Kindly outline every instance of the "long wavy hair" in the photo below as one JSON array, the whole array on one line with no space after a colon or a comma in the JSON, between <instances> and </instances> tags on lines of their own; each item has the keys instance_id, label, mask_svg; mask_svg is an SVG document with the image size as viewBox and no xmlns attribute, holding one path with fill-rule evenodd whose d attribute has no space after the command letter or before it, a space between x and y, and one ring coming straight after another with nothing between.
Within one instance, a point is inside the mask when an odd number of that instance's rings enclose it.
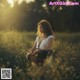
<instances>
[{"instance_id":1,"label":"long wavy hair","mask_svg":"<svg viewBox=\"0 0 80 80\"><path fill-rule=\"evenodd\" d=\"M53 35L53 31L51 26L49 22L46 20L42 20L38 22L39 23L37 24L42 26L44 32L42 32L48 36L51 35ZM38 25L37 29L37 35L40 36L43 34L40 32L40 27Z\"/></svg>"}]
</instances>

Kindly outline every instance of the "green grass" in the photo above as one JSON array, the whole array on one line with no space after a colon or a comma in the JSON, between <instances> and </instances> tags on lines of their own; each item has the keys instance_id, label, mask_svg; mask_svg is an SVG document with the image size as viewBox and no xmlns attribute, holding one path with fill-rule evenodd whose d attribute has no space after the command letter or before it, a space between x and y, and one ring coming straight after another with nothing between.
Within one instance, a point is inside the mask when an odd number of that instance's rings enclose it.
<instances>
[{"instance_id":1,"label":"green grass","mask_svg":"<svg viewBox=\"0 0 80 80\"><path fill-rule=\"evenodd\" d=\"M31 48L33 44L36 37L36 33L34 32L26 32L10 31L1 31L0 34L0 66L1 68L6 67L11 67L13 70L13 80L80 80L80 33L55 33L55 39L53 44L53 48L54 54L47 58L45 62L43 67L39 67L34 65L33 66L29 66L29 65L25 57L25 56L30 48Z\"/></svg>"}]
</instances>

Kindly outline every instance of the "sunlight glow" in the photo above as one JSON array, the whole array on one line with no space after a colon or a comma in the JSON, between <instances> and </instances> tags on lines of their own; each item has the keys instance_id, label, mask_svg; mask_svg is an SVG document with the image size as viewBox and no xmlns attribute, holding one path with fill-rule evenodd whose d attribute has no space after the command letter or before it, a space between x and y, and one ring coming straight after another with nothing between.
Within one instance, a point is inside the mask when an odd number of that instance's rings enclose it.
<instances>
[{"instance_id":1,"label":"sunlight glow","mask_svg":"<svg viewBox=\"0 0 80 80\"><path fill-rule=\"evenodd\" d=\"M7 0L11 7L15 6L14 5L14 0Z\"/></svg>"},{"instance_id":2,"label":"sunlight glow","mask_svg":"<svg viewBox=\"0 0 80 80\"><path fill-rule=\"evenodd\" d=\"M19 4L21 4L23 0L19 0L18 3Z\"/></svg>"},{"instance_id":3,"label":"sunlight glow","mask_svg":"<svg viewBox=\"0 0 80 80\"><path fill-rule=\"evenodd\" d=\"M20 4L24 1L26 1L26 3L35 2L35 0L17 0L19 4ZM16 0L15 0L15 1L16 1Z\"/></svg>"},{"instance_id":4,"label":"sunlight glow","mask_svg":"<svg viewBox=\"0 0 80 80\"><path fill-rule=\"evenodd\" d=\"M35 2L35 0L7 0L7 1L10 5L12 8L14 5L14 1L18 1L19 5L20 4L24 1L26 1L26 3Z\"/></svg>"},{"instance_id":5,"label":"sunlight glow","mask_svg":"<svg viewBox=\"0 0 80 80\"><path fill-rule=\"evenodd\" d=\"M45 3L41 6L45 8L47 5Z\"/></svg>"},{"instance_id":6,"label":"sunlight glow","mask_svg":"<svg viewBox=\"0 0 80 80\"><path fill-rule=\"evenodd\" d=\"M26 1L26 3L35 2L35 0L7 0L11 7L15 6L14 5L14 1L18 1L19 5L20 4L24 1Z\"/></svg>"},{"instance_id":7,"label":"sunlight glow","mask_svg":"<svg viewBox=\"0 0 80 80\"><path fill-rule=\"evenodd\" d=\"M27 3L34 2L36 0L25 0Z\"/></svg>"}]
</instances>

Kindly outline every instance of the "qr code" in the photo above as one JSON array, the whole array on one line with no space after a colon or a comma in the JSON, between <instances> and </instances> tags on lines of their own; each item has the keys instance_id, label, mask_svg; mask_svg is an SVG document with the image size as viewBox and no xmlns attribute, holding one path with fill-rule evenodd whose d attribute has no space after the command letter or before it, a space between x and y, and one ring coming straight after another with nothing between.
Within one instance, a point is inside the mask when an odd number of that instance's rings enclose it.
<instances>
[{"instance_id":1,"label":"qr code","mask_svg":"<svg viewBox=\"0 0 80 80\"><path fill-rule=\"evenodd\" d=\"M1 68L1 79L12 79L12 69L10 68Z\"/></svg>"}]
</instances>

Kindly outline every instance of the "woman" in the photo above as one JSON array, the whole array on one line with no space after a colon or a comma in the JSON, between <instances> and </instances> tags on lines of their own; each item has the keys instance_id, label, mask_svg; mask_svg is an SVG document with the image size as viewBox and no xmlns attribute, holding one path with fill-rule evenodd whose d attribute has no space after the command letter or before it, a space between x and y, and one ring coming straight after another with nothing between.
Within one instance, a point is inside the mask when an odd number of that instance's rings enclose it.
<instances>
[{"instance_id":1,"label":"woman","mask_svg":"<svg viewBox=\"0 0 80 80\"><path fill-rule=\"evenodd\" d=\"M29 53L30 53L28 57L29 61L30 61L32 57L36 55L35 63L38 65L42 64L43 65L45 58L46 60L47 54L48 56L51 52L52 54L52 44L54 39L53 32L51 26L47 20L42 20L38 23L37 34L39 36L37 36L34 44L32 48Z\"/></svg>"}]
</instances>

